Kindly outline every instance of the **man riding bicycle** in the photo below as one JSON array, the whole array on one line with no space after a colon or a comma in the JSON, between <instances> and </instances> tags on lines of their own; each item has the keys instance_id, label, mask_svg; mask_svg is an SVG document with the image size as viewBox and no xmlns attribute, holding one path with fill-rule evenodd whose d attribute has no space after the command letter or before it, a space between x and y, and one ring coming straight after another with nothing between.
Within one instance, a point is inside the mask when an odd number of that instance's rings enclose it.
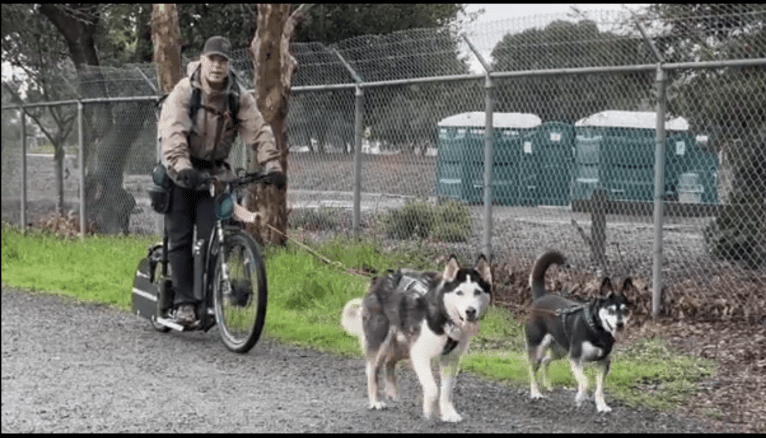
<instances>
[{"instance_id":1,"label":"man riding bicycle","mask_svg":"<svg viewBox=\"0 0 766 438\"><path fill-rule=\"evenodd\" d=\"M229 65L231 45L225 37L215 36L208 39L198 62L190 63L186 71L191 73L179 82L164 101L158 125L158 134L162 147L162 160L174 185L171 196L170 209L164 214L169 241L168 257L174 289L175 320L182 325L192 325L196 320L196 307L199 303L193 292L194 266L192 252L193 229L196 223L198 239L208 239L215 222L214 200L208 190L197 190L206 173L224 182L233 180L236 176L227 160L237 132L246 144L255 150L257 163L271 176L270 181L282 190L286 184L286 178L279 160L279 153L272 130L258 110L254 97L239 87Z\"/></svg>"}]
</instances>

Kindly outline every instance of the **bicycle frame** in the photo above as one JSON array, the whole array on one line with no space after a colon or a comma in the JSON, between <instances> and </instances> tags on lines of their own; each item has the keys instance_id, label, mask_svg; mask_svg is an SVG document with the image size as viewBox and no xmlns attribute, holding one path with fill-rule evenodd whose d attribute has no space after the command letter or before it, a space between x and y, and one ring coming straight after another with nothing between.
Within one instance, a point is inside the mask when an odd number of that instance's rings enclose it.
<instances>
[{"instance_id":1,"label":"bicycle frame","mask_svg":"<svg viewBox=\"0 0 766 438\"><path fill-rule=\"evenodd\" d=\"M157 249L157 245L152 247L147 258L140 261L133 287L133 311L140 316L151 320L156 328L162 327L179 331L203 330L207 331L216 324L213 310L212 284L216 265L220 264L224 287L230 288L226 292L231 292L227 267L223 251L226 233L230 231L241 230L243 223L254 223L261 217L260 213L251 212L237 202L236 195L237 188L260 181L264 178L259 172L239 177L237 180L224 184L223 190L218 194L210 180L206 181L209 185L212 196L235 196L230 217L221 218L217 216L214 226L203 250L199 246L193 253L195 266L193 294L202 304L199 310L199 324L189 327L181 325L164 316L172 306L173 296L170 292L172 282L168 275L168 231L163 225L163 238L161 246L160 258L152 257ZM161 264L162 283L158 284L155 278L157 263ZM202 239L197 239L192 245L196 247Z\"/></svg>"}]
</instances>

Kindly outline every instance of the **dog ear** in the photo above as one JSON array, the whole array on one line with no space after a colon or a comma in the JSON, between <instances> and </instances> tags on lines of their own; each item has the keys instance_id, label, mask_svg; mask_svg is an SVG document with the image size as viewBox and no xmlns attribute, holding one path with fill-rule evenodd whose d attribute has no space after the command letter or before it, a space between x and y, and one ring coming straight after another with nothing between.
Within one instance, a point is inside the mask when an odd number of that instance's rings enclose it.
<instances>
[{"instance_id":1,"label":"dog ear","mask_svg":"<svg viewBox=\"0 0 766 438\"><path fill-rule=\"evenodd\" d=\"M622 295L626 305L632 305L632 302L628 300L628 299L625 293L628 289L634 288L633 282L631 277L627 277L623 280L620 294Z\"/></svg>"},{"instance_id":2,"label":"dog ear","mask_svg":"<svg viewBox=\"0 0 766 438\"><path fill-rule=\"evenodd\" d=\"M443 273L443 277L447 282L452 281L456 278L458 273L460 269L460 266L455 255L451 254Z\"/></svg>"},{"instance_id":3,"label":"dog ear","mask_svg":"<svg viewBox=\"0 0 766 438\"><path fill-rule=\"evenodd\" d=\"M599 295L602 296L611 296L613 293L613 287L611 281L609 277L604 277L602 280L599 290ZM609 291L608 295L604 292L608 290Z\"/></svg>"},{"instance_id":4,"label":"dog ear","mask_svg":"<svg viewBox=\"0 0 766 438\"><path fill-rule=\"evenodd\" d=\"M491 285L492 284L492 280L491 265L483 254L480 254L475 264L475 269L479 274L483 280Z\"/></svg>"}]
</instances>

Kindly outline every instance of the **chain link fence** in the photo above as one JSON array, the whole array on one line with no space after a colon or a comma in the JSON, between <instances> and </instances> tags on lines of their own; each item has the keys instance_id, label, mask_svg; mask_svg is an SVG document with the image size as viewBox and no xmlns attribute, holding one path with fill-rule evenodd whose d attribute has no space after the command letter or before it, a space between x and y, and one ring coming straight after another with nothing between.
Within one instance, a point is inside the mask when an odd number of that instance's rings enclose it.
<instances>
[{"instance_id":1,"label":"chain link fence","mask_svg":"<svg viewBox=\"0 0 766 438\"><path fill-rule=\"evenodd\" d=\"M661 20L649 13L608 12L529 18L454 28L424 29L358 37L327 46L317 43L294 43L291 48L298 63L288 110L290 228L295 236L371 235L393 245L416 245L473 259L479 251L491 251L496 262L526 266L545 249L561 249L579 271L615 276L631 275L656 293L654 303L712 317L734 316L763 322L766 277L766 8L722 5L710 13ZM155 68L147 65L94 71L88 80L91 96L62 95L58 103L25 101L25 124L18 106L4 104L2 144L3 219L28 223L50 214L77 211L84 196L89 216L101 232L155 233L159 229L146 197L150 169L157 159L154 105L157 96ZM250 55L243 49L234 52L232 64L244 86L253 89ZM69 75L55 87L71 90L84 79ZM249 154L241 146L233 153L234 166L244 166ZM78 145L78 119L84 121L82 155ZM27 213L20 209L23 190L27 192ZM53 154L65 149L60 167ZM26 155L22 155L22 136L26 137ZM76 116L80 97L82 118ZM20 184L25 171L27 188Z\"/></svg>"}]
</instances>

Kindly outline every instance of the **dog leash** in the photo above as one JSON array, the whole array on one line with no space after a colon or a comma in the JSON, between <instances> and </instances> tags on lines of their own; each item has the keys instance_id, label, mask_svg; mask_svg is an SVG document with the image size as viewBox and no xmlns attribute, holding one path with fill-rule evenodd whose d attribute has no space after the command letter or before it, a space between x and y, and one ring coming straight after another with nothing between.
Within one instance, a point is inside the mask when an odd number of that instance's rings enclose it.
<instances>
[{"instance_id":1,"label":"dog leash","mask_svg":"<svg viewBox=\"0 0 766 438\"><path fill-rule=\"evenodd\" d=\"M335 267L345 272L350 274L368 278L372 276L360 274L352 271L345 267L338 261L333 261L325 257L306 245L300 242L279 230L270 224L263 222L265 226L301 247L327 264Z\"/></svg>"}]
</instances>

